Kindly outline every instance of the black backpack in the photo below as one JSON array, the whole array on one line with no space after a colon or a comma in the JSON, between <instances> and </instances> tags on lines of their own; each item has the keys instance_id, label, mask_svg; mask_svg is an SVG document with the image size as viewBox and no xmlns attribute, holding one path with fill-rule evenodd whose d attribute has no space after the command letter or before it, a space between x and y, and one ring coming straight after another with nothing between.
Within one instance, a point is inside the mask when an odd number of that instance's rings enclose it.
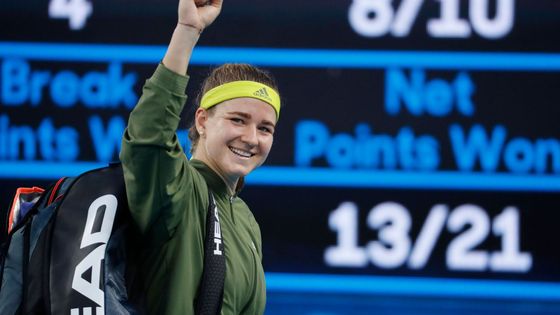
<instances>
[{"instance_id":1,"label":"black backpack","mask_svg":"<svg viewBox=\"0 0 560 315\"><path fill-rule=\"evenodd\" d=\"M66 314L73 315L90 314L94 315L111 314L143 314L141 284L137 274L138 266L141 259L141 236L132 221L127 202L122 168L119 163L87 172L75 178L62 178L40 195L31 208L11 227L5 243L0 250L0 315L29 314ZM214 215L215 203L210 193L210 206L207 214L204 265L203 274L196 303L197 314L220 314L225 274L225 258L208 254L214 246L213 239L214 225L219 223L219 219Z\"/></svg>"}]
</instances>

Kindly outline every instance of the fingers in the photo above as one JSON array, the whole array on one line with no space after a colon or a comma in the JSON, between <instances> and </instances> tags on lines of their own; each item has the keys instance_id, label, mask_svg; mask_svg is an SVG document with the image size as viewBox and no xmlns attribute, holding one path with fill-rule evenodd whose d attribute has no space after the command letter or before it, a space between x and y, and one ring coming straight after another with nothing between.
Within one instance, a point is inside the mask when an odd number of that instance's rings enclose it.
<instances>
[{"instance_id":1,"label":"fingers","mask_svg":"<svg viewBox=\"0 0 560 315\"><path fill-rule=\"evenodd\" d=\"M207 0L207 3L210 5L221 9L223 1L224 0Z\"/></svg>"},{"instance_id":2,"label":"fingers","mask_svg":"<svg viewBox=\"0 0 560 315\"><path fill-rule=\"evenodd\" d=\"M207 4L203 7L199 9L209 9L210 12L214 12L217 14L219 14L221 10L223 2L223 0L207 0L206 2Z\"/></svg>"},{"instance_id":3,"label":"fingers","mask_svg":"<svg viewBox=\"0 0 560 315\"><path fill-rule=\"evenodd\" d=\"M208 5L210 2L210 0L194 0L195 5L198 7L202 7Z\"/></svg>"},{"instance_id":4,"label":"fingers","mask_svg":"<svg viewBox=\"0 0 560 315\"><path fill-rule=\"evenodd\" d=\"M208 6L216 8L221 10L223 0L194 0L194 2L197 8L203 8Z\"/></svg>"},{"instance_id":5,"label":"fingers","mask_svg":"<svg viewBox=\"0 0 560 315\"><path fill-rule=\"evenodd\" d=\"M209 26L217 17L220 14L222 6L223 1L221 0L209 0L207 5L198 8L199 15L203 21L205 25L205 27Z\"/></svg>"}]
</instances>

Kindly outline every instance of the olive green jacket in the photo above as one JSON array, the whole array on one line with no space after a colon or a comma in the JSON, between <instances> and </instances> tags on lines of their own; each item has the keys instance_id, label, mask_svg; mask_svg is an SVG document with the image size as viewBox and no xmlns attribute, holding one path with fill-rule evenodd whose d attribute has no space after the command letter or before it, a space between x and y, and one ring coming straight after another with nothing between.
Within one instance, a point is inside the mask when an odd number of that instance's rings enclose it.
<instances>
[{"instance_id":1,"label":"olive green jacket","mask_svg":"<svg viewBox=\"0 0 560 315\"><path fill-rule=\"evenodd\" d=\"M266 300L264 272L261 263L262 259L261 236L259 227L247 205L239 197L228 195L227 188L222 179L203 162L196 160L188 161L175 133L180 120L180 114L186 100L185 90L189 77L176 74L160 64L154 74L144 85L142 96L132 112L123 138L120 156L123 166L128 200L133 218L145 236L146 258L141 268L146 294L146 303L149 314L194 314L194 303L203 268L205 226L208 203L208 186L213 191L218 207L226 257L226 274L222 314L263 314Z\"/></svg>"}]
</instances>

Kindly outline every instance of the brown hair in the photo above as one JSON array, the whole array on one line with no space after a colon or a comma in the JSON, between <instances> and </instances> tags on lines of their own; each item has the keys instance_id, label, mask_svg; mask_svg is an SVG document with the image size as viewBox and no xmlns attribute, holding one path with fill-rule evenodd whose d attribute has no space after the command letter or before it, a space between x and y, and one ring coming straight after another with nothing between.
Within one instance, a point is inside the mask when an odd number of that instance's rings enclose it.
<instances>
[{"instance_id":1,"label":"brown hair","mask_svg":"<svg viewBox=\"0 0 560 315\"><path fill-rule=\"evenodd\" d=\"M272 75L266 71L248 64L236 64L228 63L214 69L207 78L203 81L201 90L197 96L195 105L198 109L203 95L211 89L229 82L238 81L255 81L266 85L278 92L278 87ZM193 154L196 150L200 135L196 128L195 119L189 129L188 136L191 143L190 153ZM244 179L242 176L237 183L236 192L240 191L244 183ZM208 111L209 115L212 115L215 107L211 107Z\"/></svg>"}]
</instances>

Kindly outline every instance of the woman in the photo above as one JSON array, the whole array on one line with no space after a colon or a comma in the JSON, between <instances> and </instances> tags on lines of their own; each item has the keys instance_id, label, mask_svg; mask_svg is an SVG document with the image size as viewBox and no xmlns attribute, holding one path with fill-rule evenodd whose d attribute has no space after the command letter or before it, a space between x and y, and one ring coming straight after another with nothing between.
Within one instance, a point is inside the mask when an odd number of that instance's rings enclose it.
<instances>
[{"instance_id":1,"label":"woman","mask_svg":"<svg viewBox=\"0 0 560 315\"><path fill-rule=\"evenodd\" d=\"M187 160L175 134L186 97L184 93L188 79L186 72L191 52L203 30L215 20L221 10L222 0L213 0L203 3L193 0L180 0L178 22L163 61L145 85L141 99L132 112L124 135L121 155L131 214L147 239L145 261L141 264L148 314L194 314L197 295L203 268L205 227L210 189L216 201L225 250L226 273L221 310L221 314L263 314L265 304L265 284L262 266L261 234L258 225L246 204L237 196L245 176L265 161L272 145L274 130L280 112L280 101L274 81L265 72L248 65L225 65L213 71L204 84L194 122L189 134L192 144L192 160Z\"/></svg>"}]
</instances>

